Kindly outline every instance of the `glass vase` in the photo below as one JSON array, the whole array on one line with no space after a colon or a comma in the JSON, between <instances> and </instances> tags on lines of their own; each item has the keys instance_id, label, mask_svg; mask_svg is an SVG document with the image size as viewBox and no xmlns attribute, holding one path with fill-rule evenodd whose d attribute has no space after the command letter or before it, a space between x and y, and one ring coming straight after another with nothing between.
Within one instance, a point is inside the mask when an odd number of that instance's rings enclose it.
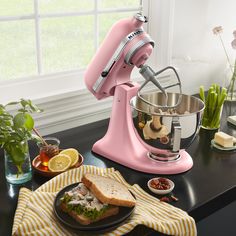
<instances>
[{"instance_id":1,"label":"glass vase","mask_svg":"<svg viewBox=\"0 0 236 236\"><path fill-rule=\"evenodd\" d=\"M225 78L226 76L225 81L225 88L227 88L227 94L226 101L236 101L236 70L235 66L232 66L232 65L227 68Z\"/></svg>"},{"instance_id":2,"label":"glass vase","mask_svg":"<svg viewBox=\"0 0 236 236\"><path fill-rule=\"evenodd\" d=\"M222 116L223 105L219 107L209 107L205 108L203 113L202 120L201 128L208 130L216 130L220 128L221 114Z\"/></svg>"},{"instance_id":3,"label":"glass vase","mask_svg":"<svg viewBox=\"0 0 236 236\"><path fill-rule=\"evenodd\" d=\"M5 166L5 176L8 183L15 184L21 184L30 181L32 178L32 170L31 163L28 146L28 141L21 143L21 145L24 145L24 156L19 159L21 160L17 162L13 161L16 160L16 153L13 151L9 153L9 151L4 150Z\"/></svg>"}]
</instances>

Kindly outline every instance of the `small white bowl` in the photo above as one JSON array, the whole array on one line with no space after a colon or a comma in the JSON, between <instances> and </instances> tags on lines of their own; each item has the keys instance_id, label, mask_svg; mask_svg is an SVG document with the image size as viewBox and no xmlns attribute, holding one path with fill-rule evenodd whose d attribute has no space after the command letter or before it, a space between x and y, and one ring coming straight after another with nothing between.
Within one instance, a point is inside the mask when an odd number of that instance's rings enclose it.
<instances>
[{"instance_id":1,"label":"small white bowl","mask_svg":"<svg viewBox=\"0 0 236 236\"><path fill-rule=\"evenodd\" d=\"M173 190L175 185L174 186L174 182L167 178L161 177L156 177L158 178L153 178L149 180L147 186L148 184L148 187L150 190L151 191L154 193L161 195L164 195L169 193ZM161 190L151 187L150 183L151 183L152 180L159 179L159 178L163 178L167 180L169 182L170 186L170 188L165 190Z\"/></svg>"}]
</instances>

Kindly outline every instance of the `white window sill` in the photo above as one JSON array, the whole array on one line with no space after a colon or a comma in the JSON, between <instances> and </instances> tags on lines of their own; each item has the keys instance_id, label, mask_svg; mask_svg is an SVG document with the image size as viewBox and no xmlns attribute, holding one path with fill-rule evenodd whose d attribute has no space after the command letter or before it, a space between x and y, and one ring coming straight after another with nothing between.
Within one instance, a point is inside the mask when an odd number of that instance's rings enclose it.
<instances>
[{"instance_id":1,"label":"white window sill","mask_svg":"<svg viewBox=\"0 0 236 236\"><path fill-rule=\"evenodd\" d=\"M68 76L63 78L41 78L40 81L35 81L30 84L34 87L30 88L29 84L25 82L27 85L26 89L24 83L13 83L14 87L9 85L0 87L0 88L7 96L6 102L17 100L21 98L30 99L44 111L38 114L33 114L35 121L35 125L42 135L46 135L79 126L89 123L108 118L110 117L112 102L112 97L104 99L98 101L85 87L82 75L75 75L71 77ZM142 84L145 80L138 75L136 69L136 75L134 80ZM153 91L153 87L150 83L145 86L145 91ZM170 74L162 75L167 82ZM61 89L55 89L56 85L61 86ZM67 78L68 82L64 83ZM62 84L60 85L59 80ZM67 86L72 85L74 86Z\"/></svg>"},{"instance_id":2,"label":"white window sill","mask_svg":"<svg viewBox=\"0 0 236 236\"><path fill-rule=\"evenodd\" d=\"M50 97L56 95L78 90L79 89L81 90L86 89L82 79L83 77L83 73L79 71L75 71L68 73L54 74L46 76L37 77L33 77L25 79L17 79L10 82L8 81L0 83L0 95L1 93L0 103L8 103L6 102L17 100L21 98L29 98L33 100L40 98L45 98Z\"/></svg>"}]
</instances>

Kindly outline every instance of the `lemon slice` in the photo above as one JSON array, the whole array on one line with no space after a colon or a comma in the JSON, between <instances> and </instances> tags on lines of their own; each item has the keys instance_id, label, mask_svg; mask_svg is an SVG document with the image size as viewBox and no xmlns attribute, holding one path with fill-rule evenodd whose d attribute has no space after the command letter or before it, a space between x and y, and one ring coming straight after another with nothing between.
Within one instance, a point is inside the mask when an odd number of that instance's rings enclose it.
<instances>
[{"instance_id":1,"label":"lemon slice","mask_svg":"<svg viewBox=\"0 0 236 236\"><path fill-rule=\"evenodd\" d=\"M53 172L59 172L67 170L70 166L71 164L71 160L70 156L63 154L62 155L61 153L51 158L48 163L48 169Z\"/></svg>"},{"instance_id":2,"label":"lemon slice","mask_svg":"<svg viewBox=\"0 0 236 236\"><path fill-rule=\"evenodd\" d=\"M59 153L62 154L64 154L70 156L71 160L71 166L69 167L75 166L79 159L79 153L76 149L72 148L68 148L68 149L63 150Z\"/></svg>"}]
</instances>

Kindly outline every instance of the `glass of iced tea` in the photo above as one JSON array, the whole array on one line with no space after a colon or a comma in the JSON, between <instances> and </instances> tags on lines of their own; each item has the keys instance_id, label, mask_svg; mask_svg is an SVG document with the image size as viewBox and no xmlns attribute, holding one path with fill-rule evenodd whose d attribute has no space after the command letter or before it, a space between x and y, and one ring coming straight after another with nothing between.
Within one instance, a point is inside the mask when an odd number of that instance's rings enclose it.
<instances>
[{"instance_id":1,"label":"glass of iced tea","mask_svg":"<svg viewBox=\"0 0 236 236\"><path fill-rule=\"evenodd\" d=\"M59 153L59 150L60 140L54 137L46 137L45 139L44 137L45 143L40 143L38 144L39 148L39 151L41 163L44 166L48 166L48 162L50 158L51 158Z\"/></svg>"}]
</instances>

